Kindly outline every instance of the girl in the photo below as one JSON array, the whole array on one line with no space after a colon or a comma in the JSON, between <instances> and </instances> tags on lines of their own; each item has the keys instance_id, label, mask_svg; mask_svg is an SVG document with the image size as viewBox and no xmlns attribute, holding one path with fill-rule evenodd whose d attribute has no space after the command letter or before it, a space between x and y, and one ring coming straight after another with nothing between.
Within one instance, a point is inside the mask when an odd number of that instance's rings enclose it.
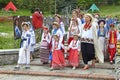
<instances>
[{"instance_id":1,"label":"girl","mask_svg":"<svg viewBox=\"0 0 120 80\"><path fill-rule=\"evenodd\" d=\"M105 21L103 20L99 20L101 21L98 21L99 28L98 29L98 39L101 44L100 45L101 48L105 59L107 59L107 54L105 53L106 47L105 48L106 44L105 41L107 34L107 32L105 28Z\"/></svg>"},{"instance_id":2,"label":"girl","mask_svg":"<svg viewBox=\"0 0 120 80\"><path fill-rule=\"evenodd\" d=\"M73 39L73 35L77 33L78 35L80 32L78 25L78 21L77 20L72 18L71 27L70 25L69 31L68 38L69 36L68 43L69 45L70 43Z\"/></svg>"},{"instance_id":3,"label":"girl","mask_svg":"<svg viewBox=\"0 0 120 80\"><path fill-rule=\"evenodd\" d=\"M68 59L69 64L74 67L71 69L76 69L77 66L78 68L79 61L79 57L80 45L80 41L78 39L78 35L76 34L74 34L74 38L71 42L69 46L69 50L71 48Z\"/></svg>"},{"instance_id":4,"label":"girl","mask_svg":"<svg viewBox=\"0 0 120 80\"><path fill-rule=\"evenodd\" d=\"M30 68L29 63L30 65L30 45L31 41L30 43L31 39L30 41L31 37L31 34L29 30L30 30L29 24L27 22L23 22L22 24L23 30L21 38L22 38L21 44L21 48L19 49L19 53L18 64L17 62L18 65L14 68L16 69L20 69L20 65L24 64L25 66L26 64L25 68L28 69Z\"/></svg>"},{"instance_id":5,"label":"girl","mask_svg":"<svg viewBox=\"0 0 120 80\"><path fill-rule=\"evenodd\" d=\"M59 36L55 34L54 37L54 41L52 43L52 61L50 70L57 69L64 68L65 64L65 61L64 56L62 52L61 47L63 47L63 46L59 41Z\"/></svg>"},{"instance_id":6,"label":"girl","mask_svg":"<svg viewBox=\"0 0 120 80\"><path fill-rule=\"evenodd\" d=\"M80 30L82 23L80 18L79 17L79 13L76 9L74 10L73 10L72 14L72 18L77 20L79 29ZM71 26L71 23L70 24Z\"/></svg>"},{"instance_id":7,"label":"girl","mask_svg":"<svg viewBox=\"0 0 120 80\"><path fill-rule=\"evenodd\" d=\"M44 26L43 31L41 42L40 53L40 59L42 63L43 64L44 64L48 63L49 59L49 53L50 51L49 46L51 38L49 31L47 27L45 27Z\"/></svg>"}]
</instances>

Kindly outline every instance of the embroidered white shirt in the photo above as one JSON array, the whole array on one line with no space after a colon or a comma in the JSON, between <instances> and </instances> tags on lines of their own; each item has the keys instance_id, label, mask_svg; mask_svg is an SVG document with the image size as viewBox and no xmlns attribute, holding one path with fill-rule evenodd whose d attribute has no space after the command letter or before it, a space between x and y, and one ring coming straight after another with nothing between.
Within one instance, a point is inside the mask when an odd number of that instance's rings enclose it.
<instances>
[{"instance_id":1,"label":"embroidered white shirt","mask_svg":"<svg viewBox=\"0 0 120 80\"><path fill-rule=\"evenodd\" d=\"M81 47L80 46L80 41L79 40L75 41L77 40L72 40L69 46L68 47L73 49L77 49L79 52Z\"/></svg>"}]
</instances>

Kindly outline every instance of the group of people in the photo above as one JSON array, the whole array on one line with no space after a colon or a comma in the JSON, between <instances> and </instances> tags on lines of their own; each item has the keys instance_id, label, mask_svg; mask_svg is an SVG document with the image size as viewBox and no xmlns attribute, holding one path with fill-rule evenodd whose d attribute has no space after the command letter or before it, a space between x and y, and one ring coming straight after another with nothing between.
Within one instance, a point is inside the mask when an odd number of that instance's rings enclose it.
<instances>
[{"instance_id":1,"label":"group of people","mask_svg":"<svg viewBox=\"0 0 120 80\"><path fill-rule=\"evenodd\" d=\"M84 16L80 14L81 13L77 10L73 10L68 29L68 31L65 31L65 26L61 16L59 14L55 14L54 19L55 17L55 21L54 21L52 26L53 28L51 32L50 33L49 28L43 25L42 24L42 28L43 32L41 37L40 52L40 60L42 64L50 64L50 70L58 69L62 69L66 66L72 66L72 68L73 70L77 68L79 66L80 58L81 57L82 57L84 64L83 70L85 70L89 68L91 66L94 66L97 59L100 63L104 63L106 55L107 54L109 54L109 60L111 64L114 62L114 58L116 51L116 45L118 40L120 40L120 36L119 32L115 29L114 23L110 22L109 24L107 21L98 19L94 16L88 13L84 14ZM20 68L19 64L26 64L26 68L30 68L29 64L30 64L30 47L36 44L31 42L35 42L36 41L31 41L33 38L31 32L30 34L29 24L25 22L22 24L23 28L24 31L21 38L22 38L21 49L20 47L19 55L18 64L16 67L16 68ZM87 63L92 60L92 64L90 65ZM108 49L108 53L106 53L106 48ZM64 36L67 35L66 39L65 40ZM38 17L38 18L42 19L39 17ZM37 15L39 14L38 12ZM34 28L34 23L33 26ZM22 54L25 53L27 54Z\"/></svg>"}]
</instances>

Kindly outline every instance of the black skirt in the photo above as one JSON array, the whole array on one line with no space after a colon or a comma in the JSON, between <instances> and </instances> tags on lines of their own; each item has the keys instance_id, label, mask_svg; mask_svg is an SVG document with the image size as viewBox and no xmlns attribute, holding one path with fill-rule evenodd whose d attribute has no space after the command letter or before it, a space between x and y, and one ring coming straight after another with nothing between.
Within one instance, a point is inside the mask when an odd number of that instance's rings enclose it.
<instances>
[{"instance_id":1,"label":"black skirt","mask_svg":"<svg viewBox=\"0 0 120 80\"><path fill-rule=\"evenodd\" d=\"M94 59L95 59L95 51L94 44L88 43L83 43L82 41L81 46L82 56L84 64L88 64L88 61L90 61Z\"/></svg>"}]
</instances>

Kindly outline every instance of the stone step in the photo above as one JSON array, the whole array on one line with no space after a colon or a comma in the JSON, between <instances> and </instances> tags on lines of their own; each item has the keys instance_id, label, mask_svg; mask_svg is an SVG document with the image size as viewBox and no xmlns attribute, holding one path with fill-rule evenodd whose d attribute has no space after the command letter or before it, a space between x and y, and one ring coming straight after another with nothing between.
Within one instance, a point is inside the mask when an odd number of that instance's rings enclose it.
<instances>
[{"instance_id":1,"label":"stone step","mask_svg":"<svg viewBox=\"0 0 120 80\"><path fill-rule=\"evenodd\" d=\"M4 70L0 70L0 74L7 74L20 75L26 75L39 76L48 76L61 77L65 77L74 78L78 78L91 79L95 79L98 80L96 79L107 80L115 80L115 76L109 75L95 74L82 74L72 73L68 73L54 72L46 72L32 71L12 71Z\"/></svg>"},{"instance_id":2,"label":"stone step","mask_svg":"<svg viewBox=\"0 0 120 80\"><path fill-rule=\"evenodd\" d=\"M104 62L106 63L96 63L94 67L93 65L92 68L96 68L107 69L114 69L116 67L120 68L120 64L119 64L115 66L115 64L111 64L108 62ZM49 66L51 64L43 64L40 62L40 58L36 58L29 64L36 66ZM84 66L82 65L84 65L82 60L80 60L80 62L79 66L82 67Z\"/></svg>"},{"instance_id":3,"label":"stone step","mask_svg":"<svg viewBox=\"0 0 120 80\"><path fill-rule=\"evenodd\" d=\"M72 70L72 67L66 67L63 69L59 70L55 70L51 71L49 70L50 66L46 65L42 66L39 66L31 65L30 69L27 70L23 67L25 66L21 66L20 70L16 71L15 72L14 67L17 65L7 65L5 66L1 66L0 69L0 74L3 74L16 75L14 74L19 75L25 75L40 76L45 76L58 77L73 78L80 78L80 80L81 80L81 78L85 79L89 79L94 80L92 79L100 80L98 79L103 80L115 80L115 71L114 73L113 69L106 69L94 68L90 68L87 70L82 70L82 69L81 67L77 67L77 68L76 70Z\"/></svg>"}]
</instances>

